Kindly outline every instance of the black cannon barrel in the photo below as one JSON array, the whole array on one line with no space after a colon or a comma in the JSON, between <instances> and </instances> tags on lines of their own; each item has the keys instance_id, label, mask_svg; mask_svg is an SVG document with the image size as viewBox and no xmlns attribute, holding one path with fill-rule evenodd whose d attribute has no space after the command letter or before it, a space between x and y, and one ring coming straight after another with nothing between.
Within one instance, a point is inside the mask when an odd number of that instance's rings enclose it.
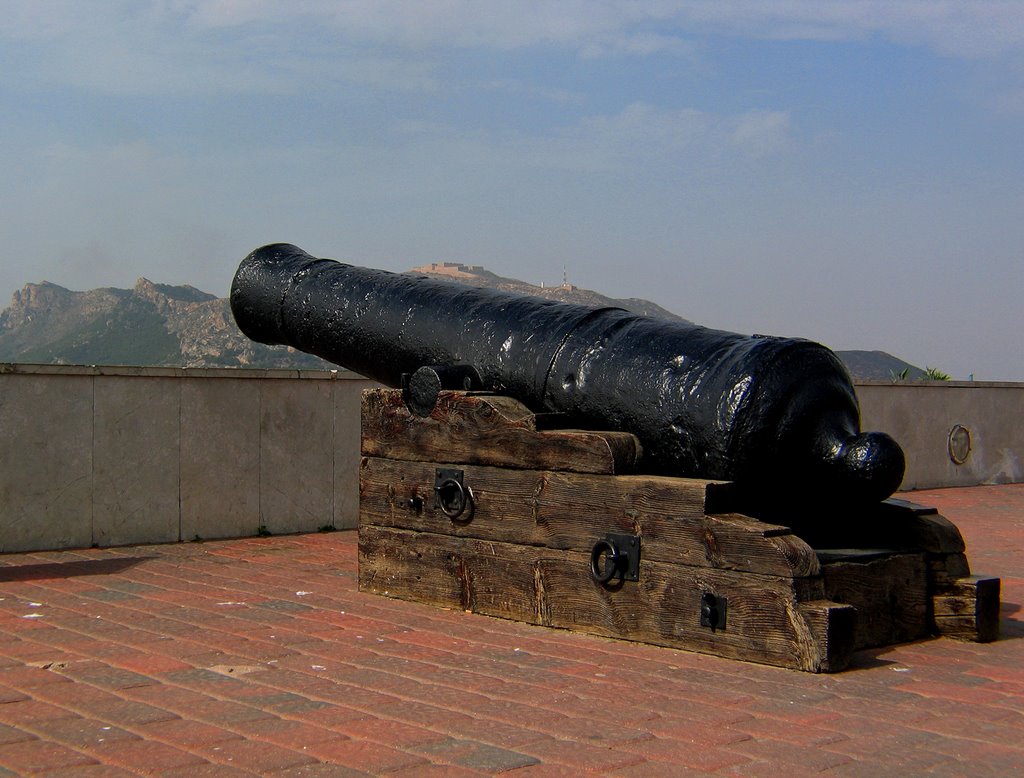
<instances>
[{"instance_id":1,"label":"black cannon barrel","mask_svg":"<svg viewBox=\"0 0 1024 778\"><path fill-rule=\"evenodd\" d=\"M901 482L905 464L902 449L885 433L860 433L858 401L845 368L832 351L808 340L734 334L685 323L636 315L618 308L593 308L318 259L289 244L273 244L254 251L241 262L231 288L231 308L242 333L261 343L290 345L396 388L405 376L425 367L468 369L478 387L513 396L535 411L566 414L576 426L633 432L642 443L646 471L673 475L737 481L784 500L821 495L845 501L878 501L890 495Z\"/></svg>"}]
</instances>

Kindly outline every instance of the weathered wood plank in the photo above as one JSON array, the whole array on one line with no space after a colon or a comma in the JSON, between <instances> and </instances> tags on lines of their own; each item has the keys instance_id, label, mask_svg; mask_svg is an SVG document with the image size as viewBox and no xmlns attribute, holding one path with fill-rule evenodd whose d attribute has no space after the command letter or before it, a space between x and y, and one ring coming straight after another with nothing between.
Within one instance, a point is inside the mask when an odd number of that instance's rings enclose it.
<instances>
[{"instance_id":1,"label":"weathered wood plank","mask_svg":"<svg viewBox=\"0 0 1024 778\"><path fill-rule=\"evenodd\" d=\"M908 518L905 528L901 528L908 539L912 539L913 546L923 551L936 554L964 553L966 546L959 530L951 521L936 513L918 512L913 514L913 518Z\"/></svg>"},{"instance_id":2,"label":"weathered wood plank","mask_svg":"<svg viewBox=\"0 0 1024 778\"><path fill-rule=\"evenodd\" d=\"M365 524L576 551L587 553L609 531L640 535L642 559L709 568L738 570L789 577L809 577L820 573L817 556L809 546L786 529L736 514L707 515L706 508L727 485L715 482L654 476L612 476L457 465L464 473L464 484L472 494L472 513L454 521L432 506L436 464L364 457L360 475L360 523Z\"/></svg>"},{"instance_id":3,"label":"weathered wood plank","mask_svg":"<svg viewBox=\"0 0 1024 778\"><path fill-rule=\"evenodd\" d=\"M853 605L858 611L855 645L857 649L909 641L923 637L929 633L928 607L928 584L924 554L905 553L858 561L835 562L822 565L825 595L828 600Z\"/></svg>"},{"instance_id":4,"label":"weathered wood plank","mask_svg":"<svg viewBox=\"0 0 1024 778\"><path fill-rule=\"evenodd\" d=\"M798 607L811 632L812 640L821 659L821 663L817 671L822 672L839 672L847 667L855 649L856 631L859 615L857 609L850 605L837 603L825 600L800 601Z\"/></svg>"},{"instance_id":5,"label":"weathered wood plank","mask_svg":"<svg viewBox=\"0 0 1024 778\"><path fill-rule=\"evenodd\" d=\"M364 525L360 527L360 589L365 591L533 623L816 672L840 670L848 662L851 643L843 637L849 630L850 609L831 603L799 603L793 580L780 577L644 561L639 582L602 586L590 576L588 555L570 551ZM706 591L727 599L727 627L715 631L700 625L700 599Z\"/></svg>"},{"instance_id":6,"label":"weathered wood plank","mask_svg":"<svg viewBox=\"0 0 1024 778\"><path fill-rule=\"evenodd\" d=\"M949 585L937 590L932 602L936 630L942 635L958 639L979 642L989 642L999 637L1000 579L977 576L970 576L954 581Z\"/></svg>"},{"instance_id":7,"label":"weathered wood plank","mask_svg":"<svg viewBox=\"0 0 1024 778\"><path fill-rule=\"evenodd\" d=\"M643 453L636 436L626 432L565 430L537 431L535 415L519 402L508 397L443 391L430 417L423 418L412 415L404 405L400 390L369 389L362 394L362 455L416 461L449 461L528 469L554 469L576 472L613 474L632 472Z\"/></svg>"}]
</instances>

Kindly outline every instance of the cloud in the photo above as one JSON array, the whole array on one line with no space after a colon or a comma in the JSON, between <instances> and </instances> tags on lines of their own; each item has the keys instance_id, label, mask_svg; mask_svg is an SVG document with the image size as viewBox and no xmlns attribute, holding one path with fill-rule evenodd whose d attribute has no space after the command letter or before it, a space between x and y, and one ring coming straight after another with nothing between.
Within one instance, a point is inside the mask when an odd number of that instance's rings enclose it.
<instances>
[{"instance_id":1,"label":"cloud","mask_svg":"<svg viewBox=\"0 0 1024 778\"><path fill-rule=\"evenodd\" d=\"M901 45L925 46L950 57L995 58L1024 50L1024 6L1017 0L752 0L671 2L667 0L487 0L165 0L82 3L75 0L8 0L0 17L0 38L18 46L0 57L4 80L31 88L39 82L68 84L96 91L119 94L297 93L312 80L329 84L353 84L407 91L434 91L438 85L437 67L446 51L475 49L509 51L539 48L585 57L693 57L695 40L708 34L736 38L849 41L879 38Z\"/></svg>"},{"instance_id":2,"label":"cloud","mask_svg":"<svg viewBox=\"0 0 1024 778\"><path fill-rule=\"evenodd\" d=\"M6 3L0 16L0 39L34 41L53 39L74 31L80 21L84 22L87 18L85 5L81 3L56 1L47 3L30 0L11 0Z\"/></svg>"},{"instance_id":3,"label":"cloud","mask_svg":"<svg viewBox=\"0 0 1024 778\"><path fill-rule=\"evenodd\" d=\"M509 170L559 171L588 175L640 178L653 173L657 176L721 170L739 161L763 158L786 151L793 142L793 130L788 112L758 111L722 115L690 108L672 109L635 101L618 112L587 115L571 123L542 132L460 137L454 131L439 132L434 141L455 144L460 148L449 147L443 154L455 158L497 161Z\"/></svg>"},{"instance_id":4,"label":"cloud","mask_svg":"<svg viewBox=\"0 0 1024 778\"><path fill-rule=\"evenodd\" d=\"M350 37L415 47L436 46L515 48L544 45L571 48L589 55L614 53L644 56L656 53L684 53L686 40L694 34L711 31L730 36L778 39L857 40L877 35L897 43L924 45L951 56L985 57L1024 47L1024 11L1017 0L745 0L633 1L564 0L554 3L547 0L419 0L413 4L403 0L268 0L245 2L238 0L193 1L176 3L194 25L226 27L266 23L286 24L295 19L317 20Z\"/></svg>"},{"instance_id":5,"label":"cloud","mask_svg":"<svg viewBox=\"0 0 1024 778\"><path fill-rule=\"evenodd\" d=\"M1015 0L832 0L736 0L726 3L713 0L682 3L673 20L694 30L713 30L726 35L785 40L861 40L876 36L901 44L923 45L947 56L974 58L991 57L1024 47L1024 7Z\"/></svg>"},{"instance_id":6,"label":"cloud","mask_svg":"<svg viewBox=\"0 0 1024 778\"><path fill-rule=\"evenodd\" d=\"M349 38L381 42L410 47L481 47L507 50L538 45L550 45L577 48L594 41L620 35L632 36L630 29L636 23L647 24L667 16L656 10L657 3L596 2L592 0L564 0L557 2L542 0L419 0L413 3L402 0L264 0L260 2L238 2L234 0L184 3L190 23L200 26L223 27L269 23L286 24L296 19L316 20Z\"/></svg>"},{"instance_id":7,"label":"cloud","mask_svg":"<svg viewBox=\"0 0 1024 778\"><path fill-rule=\"evenodd\" d=\"M610 51L640 55L681 50L683 40L691 33L711 28L723 34L783 39L854 40L877 34L899 43L914 42L954 56L989 56L1024 45L1024 13L1018 0L761 0L692 0L681 2L654 0L631 2L565 0L555 3L544 0L419 0L413 4L402 0L295 0L273 1L212 0L180 3L193 23L216 27L268 22L283 23L298 17L319 19L354 36L415 46L480 46L506 49L540 45L559 45L589 52Z\"/></svg>"},{"instance_id":8,"label":"cloud","mask_svg":"<svg viewBox=\"0 0 1024 778\"><path fill-rule=\"evenodd\" d=\"M582 105L585 101L584 94L564 89L539 86L520 79L493 79L478 86L485 91L534 98L553 103L569 105Z\"/></svg>"},{"instance_id":9,"label":"cloud","mask_svg":"<svg viewBox=\"0 0 1024 778\"><path fill-rule=\"evenodd\" d=\"M103 94L201 96L224 94L292 94L306 92L312 82L321 87L352 84L403 91L432 91L436 86L433 63L413 53L390 53L323 26L326 6L301 12L302 3L290 4L250 2L231 3L178 1L140 3L111 0L97 5L57 0L49 3L13 0L0 17L0 39L10 43L0 50L0 81L26 91L44 86L67 85Z\"/></svg>"},{"instance_id":10,"label":"cloud","mask_svg":"<svg viewBox=\"0 0 1024 778\"><path fill-rule=\"evenodd\" d=\"M668 54L680 56L693 54L693 46L679 36L647 32L631 33L627 31L597 37L593 40L580 45L580 54L585 58L599 58L620 55L643 57L659 54Z\"/></svg>"},{"instance_id":11,"label":"cloud","mask_svg":"<svg viewBox=\"0 0 1024 778\"><path fill-rule=\"evenodd\" d=\"M714 117L708 113L692 109L665 110L646 103L638 102L628 106L619 113L587 117L576 127L563 131L558 141L566 147L559 150L558 159L568 162L588 158L592 167L610 170L626 169L656 157L666 161L677 159L681 153L705 144L713 134Z\"/></svg>"},{"instance_id":12,"label":"cloud","mask_svg":"<svg viewBox=\"0 0 1024 778\"><path fill-rule=\"evenodd\" d=\"M746 113L730 120L733 125L731 136L733 144L755 157L762 157L785 148L791 140L791 121L789 112L760 110Z\"/></svg>"}]
</instances>

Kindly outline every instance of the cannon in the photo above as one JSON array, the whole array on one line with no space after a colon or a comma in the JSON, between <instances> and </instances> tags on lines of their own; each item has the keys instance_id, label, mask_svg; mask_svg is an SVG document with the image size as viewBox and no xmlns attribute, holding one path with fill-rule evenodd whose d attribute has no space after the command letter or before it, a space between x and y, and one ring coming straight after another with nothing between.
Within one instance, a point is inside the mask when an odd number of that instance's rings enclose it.
<instances>
[{"instance_id":1,"label":"cannon","mask_svg":"<svg viewBox=\"0 0 1024 778\"><path fill-rule=\"evenodd\" d=\"M510 395L537 413L562 414L569 424L583 428L632 432L643 447L644 472L739 482L767 503L828 496L843 504L877 502L892 494L902 481L905 460L899 445L885 433L859 431L859 407L850 378L840 360L825 346L802 339L740 335L686 323L637 315L618 308L581 306L313 258L294 245L274 244L255 250L241 262L231 287L231 308L242 332L260 343L289 345L396 388L406 379L406 396L420 413L427 413L438 390L468 388Z\"/></svg>"},{"instance_id":2,"label":"cannon","mask_svg":"<svg viewBox=\"0 0 1024 778\"><path fill-rule=\"evenodd\" d=\"M386 385L362 392L359 482L359 590L527 622L816 672L842 671L857 649L913 640L934 633L971 640L993 640L998 633L999 579L971 576L960 531L933 510L887 498L901 482L905 457L886 434L859 431L859 407L847 372L832 351L807 340L733 334L686 323L639 316L617 308L579 306L316 259L292 245L274 244L254 251L240 263L229 298L238 325L249 338L310 352Z\"/></svg>"}]
</instances>

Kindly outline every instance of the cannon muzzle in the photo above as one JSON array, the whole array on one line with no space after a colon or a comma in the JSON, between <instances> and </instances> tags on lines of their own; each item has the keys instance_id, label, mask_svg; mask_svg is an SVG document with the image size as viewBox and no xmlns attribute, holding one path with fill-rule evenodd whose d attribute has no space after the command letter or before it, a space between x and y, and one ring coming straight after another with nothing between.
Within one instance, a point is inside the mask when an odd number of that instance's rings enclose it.
<instances>
[{"instance_id":1,"label":"cannon muzzle","mask_svg":"<svg viewBox=\"0 0 1024 778\"><path fill-rule=\"evenodd\" d=\"M643 467L647 472L740 482L768 500L796 501L822 497L848 502L876 502L890 495L901 483L905 464L902 449L884 433L860 432L858 403L846 369L832 351L808 340L734 334L690 324L636 315L618 308L595 308L467 286L419 276L363 268L310 256L291 244L274 244L255 250L240 263L229 299L237 324L248 337L265 344L283 344L308 352L394 388L422 368L429 368L426 384L455 373L465 386L511 395L536 412L565 414L574 426L632 432L644 447Z\"/></svg>"}]
</instances>

